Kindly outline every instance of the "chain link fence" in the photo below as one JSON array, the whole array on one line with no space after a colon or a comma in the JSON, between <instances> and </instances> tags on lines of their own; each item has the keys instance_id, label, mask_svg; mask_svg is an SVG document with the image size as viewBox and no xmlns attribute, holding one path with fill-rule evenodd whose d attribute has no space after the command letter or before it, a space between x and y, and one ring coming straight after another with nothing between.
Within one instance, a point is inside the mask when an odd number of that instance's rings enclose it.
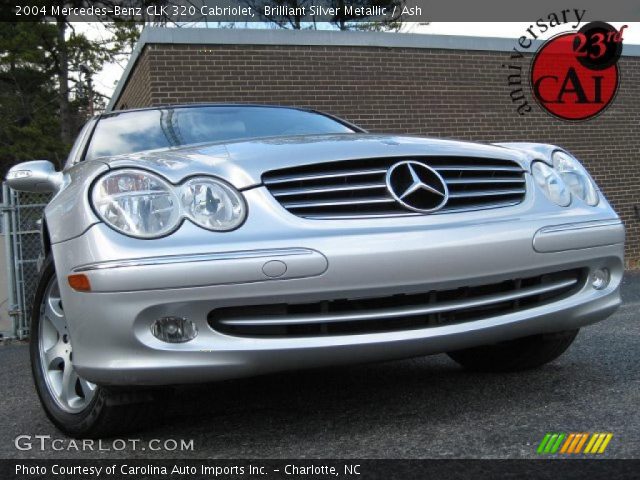
<instances>
[{"instance_id":1,"label":"chain link fence","mask_svg":"<svg viewBox=\"0 0 640 480\"><path fill-rule=\"evenodd\" d=\"M44 194L20 192L14 191L3 183L2 210L3 214L2 231L4 237L7 274L8 313L12 320L12 331L2 332L3 337L22 339L29 337L29 326L30 310L38 279L38 271L42 253L40 234L40 225L44 208L51 198L51 194Z\"/></svg>"}]
</instances>

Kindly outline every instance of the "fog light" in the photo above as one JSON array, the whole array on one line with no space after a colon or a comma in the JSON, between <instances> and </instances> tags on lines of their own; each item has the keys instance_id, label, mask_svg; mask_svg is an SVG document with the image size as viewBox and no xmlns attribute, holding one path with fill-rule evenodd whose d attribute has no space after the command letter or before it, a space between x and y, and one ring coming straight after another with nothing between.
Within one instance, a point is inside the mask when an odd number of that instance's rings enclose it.
<instances>
[{"instance_id":1,"label":"fog light","mask_svg":"<svg viewBox=\"0 0 640 480\"><path fill-rule=\"evenodd\" d=\"M191 321L185 318L177 317L164 317L155 321L151 327L152 334L160 340L169 343L183 343L192 340L197 336L198 332L196 325Z\"/></svg>"},{"instance_id":2,"label":"fog light","mask_svg":"<svg viewBox=\"0 0 640 480\"><path fill-rule=\"evenodd\" d=\"M601 269L597 269L592 272L591 277L591 283L593 288L597 290L601 290L607 287L610 281L610 273L608 269L604 268Z\"/></svg>"}]
</instances>

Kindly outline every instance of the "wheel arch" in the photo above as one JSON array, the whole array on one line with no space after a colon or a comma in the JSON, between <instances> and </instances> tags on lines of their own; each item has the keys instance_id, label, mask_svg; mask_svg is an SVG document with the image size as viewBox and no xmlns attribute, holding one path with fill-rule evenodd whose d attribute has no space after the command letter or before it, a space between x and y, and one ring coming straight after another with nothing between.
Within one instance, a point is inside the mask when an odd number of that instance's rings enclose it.
<instances>
[{"instance_id":1,"label":"wheel arch","mask_svg":"<svg viewBox=\"0 0 640 480\"><path fill-rule=\"evenodd\" d=\"M45 259L51 253L51 239L46 219L46 216L43 216L41 224L41 228L40 235L42 254Z\"/></svg>"}]
</instances>

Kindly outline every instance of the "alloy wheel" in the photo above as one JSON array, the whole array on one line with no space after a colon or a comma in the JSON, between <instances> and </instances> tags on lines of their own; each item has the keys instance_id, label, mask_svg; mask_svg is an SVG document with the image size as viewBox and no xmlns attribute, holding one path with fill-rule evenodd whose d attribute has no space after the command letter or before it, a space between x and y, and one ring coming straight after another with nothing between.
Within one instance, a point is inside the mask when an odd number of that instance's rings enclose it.
<instances>
[{"instance_id":1,"label":"alloy wheel","mask_svg":"<svg viewBox=\"0 0 640 480\"><path fill-rule=\"evenodd\" d=\"M73 366L73 355L71 341L63 308L57 278L53 276L47 287L40 309L40 314L38 344L40 357L40 367L49 393L59 407L64 411L70 413L79 413L88 406L95 394L97 386L78 376Z\"/></svg>"}]
</instances>

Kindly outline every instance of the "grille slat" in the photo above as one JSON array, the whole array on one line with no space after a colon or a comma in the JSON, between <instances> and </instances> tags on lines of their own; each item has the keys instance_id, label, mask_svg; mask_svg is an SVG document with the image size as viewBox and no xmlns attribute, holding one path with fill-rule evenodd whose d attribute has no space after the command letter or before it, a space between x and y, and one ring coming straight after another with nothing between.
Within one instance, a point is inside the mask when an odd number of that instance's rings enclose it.
<instances>
[{"instance_id":1,"label":"grille slat","mask_svg":"<svg viewBox=\"0 0 640 480\"><path fill-rule=\"evenodd\" d=\"M587 278L586 269L577 269L523 278L517 278L496 283L465 287L449 290L434 290L418 293L358 299L337 299L305 304L280 304L219 308L210 312L208 320L211 327L222 333L239 336L316 336L380 332L422 328L480 320L532 308L565 298L579 290Z\"/></svg>"},{"instance_id":2,"label":"grille slat","mask_svg":"<svg viewBox=\"0 0 640 480\"><path fill-rule=\"evenodd\" d=\"M344 192L360 190L365 190L386 189L386 183L379 183L377 184L366 184L360 185L340 186L342 187L335 186L316 188L301 188L281 191L275 190L270 191L275 198L300 195L318 194L323 193Z\"/></svg>"},{"instance_id":3,"label":"grille slat","mask_svg":"<svg viewBox=\"0 0 640 480\"><path fill-rule=\"evenodd\" d=\"M477 191L455 192L450 192L449 198L453 199L458 198L471 198L491 196L518 195L523 195L526 191L523 189L511 189L507 190L497 190Z\"/></svg>"},{"instance_id":4,"label":"grille slat","mask_svg":"<svg viewBox=\"0 0 640 480\"><path fill-rule=\"evenodd\" d=\"M286 183L336 178L340 178L346 176L366 176L386 173L386 169L372 169L370 170L364 170L341 172L337 172L321 174L315 174L302 176L290 175L278 176L270 178L264 182L269 184Z\"/></svg>"},{"instance_id":5,"label":"grille slat","mask_svg":"<svg viewBox=\"0 0 640 480\"><path fill-rule=\"evenodd\" d=\"M451 166L433 167L436 171L459 171L463 172L474 171L478 171L485 172L489 171L496 172L494 171L505 172L522 172L522 169L518 166L455 166ZM428 159L424 162L428 164Z\"/></svg>"},{"instance_id":6,"label":"grille slat","mask_svg":"<svg viewBox=\"0 0 640 480\"><path fill-rule=\"evenodd\" d=\"M520 203L520 199L516 201L507 202L485 203L476 205L472 204L471 205L451 206L445 207L434 214L451 213L456 213L489 209L505 207L518 205Z\"/></svg>"},{"instance_id":7,"label":"grille slat","mask_svg":"<svg viewBox=\"0 0 640 480\"><path fill-rule=\"evenodd\" d=\"M295 202L281 204L286 208L291 209L307 208L330 207L347 206L368 205L384 203L392 203L396 202L392 198L386 199L387 198L377 199L365 198L363 199L355 199L351 200L347 199L321 202L323 201L313 201L293 203Z\"/></svg>"},{"instance_id":8,"label":"grille slat","mask_svg":"<svg viewBox=\"0 0 640 480\"><path fill-rule=\"evenodd\" d=\"M371 218L390 216L405 216L420 215L396 202L386 187L386 176L389 168L399 161L410 160L417 161L429 166L439 173L447 185L450 195L447 204L435 213L453 213L513 206L521 202L526 195L524 171L515 161L486 158L464 157L420 157L411 159L399 158L375 158L322 163L267 172L263 176L263 183L278 202L293 214L313 220Z\"/></svg>"},{"instance_id":9,"label":"grille slat","mask_svg":"<svg viewBox=\"0 0 640 480\"><path fill-rule=\"evenodd\" d=\"M524 184L525 180L522 178L513 178L509 179L501 178L471 178L469 179L447 179L446 182L449 186L454 185L461 185L484 184Z\"/></svg>"}]
</instances>

